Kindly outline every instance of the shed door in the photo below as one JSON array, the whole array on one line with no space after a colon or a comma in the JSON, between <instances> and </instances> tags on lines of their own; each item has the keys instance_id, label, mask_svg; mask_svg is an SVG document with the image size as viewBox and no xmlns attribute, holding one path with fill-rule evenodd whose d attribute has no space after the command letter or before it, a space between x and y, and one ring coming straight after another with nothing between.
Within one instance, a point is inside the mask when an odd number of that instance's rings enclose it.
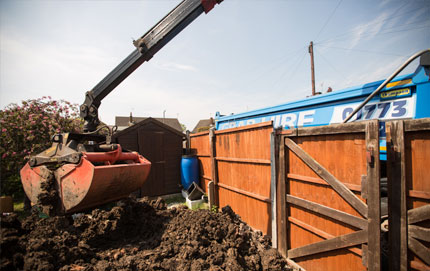
<instances>
[{"instance_id":1,"label":"shed door","mask_svg":"<svg viewBox=\"0 0 430 271\"><path fill-rule=\"evenodd\" d=\"M164 190L165 184L165 178L164 174L165 170L165 163L163 143L164 143L164 132L156 131L138 130L138 137L139 153L141 154L152 163L150 173L147 180L143 186L141 190L141 196L151 196L162 195Z\"/></svg>"}]
</instances>

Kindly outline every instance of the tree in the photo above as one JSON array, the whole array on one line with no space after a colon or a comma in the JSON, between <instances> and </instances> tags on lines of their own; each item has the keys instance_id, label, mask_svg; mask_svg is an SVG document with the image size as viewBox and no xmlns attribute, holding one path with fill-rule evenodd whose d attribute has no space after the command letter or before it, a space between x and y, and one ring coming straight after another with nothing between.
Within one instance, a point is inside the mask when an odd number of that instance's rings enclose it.
<instances>
[{"instance_id":1,"label":"tree","mask_svg":"<svg viewBox=\"0 0 430 271\"><path fill-rule=\"evenodd\" d=\"M17 198L22 196L23 192L20 181L19 171L25 164L30 156L41 152L46 149L52 144L51 139L54 134L68 132L80 132L84 123L78 117L78 106L69 102L63 100L57 101L45 96L41 98L23 101L21 105L15 104L8 105L4 110L0 110L1 135L0 139L1 171L1 194L6 194Z\"/></svg>"},{"instance_id":2,"label":"tree","mask_svg":"<svg viewBox=\"0 0 430 271\"><path fill-rule=\"evenodd\" d=\"M182 130L182 132L185 132L186 130L187 129L185 124L180 123Z\"/></svg>"}]
</instances>

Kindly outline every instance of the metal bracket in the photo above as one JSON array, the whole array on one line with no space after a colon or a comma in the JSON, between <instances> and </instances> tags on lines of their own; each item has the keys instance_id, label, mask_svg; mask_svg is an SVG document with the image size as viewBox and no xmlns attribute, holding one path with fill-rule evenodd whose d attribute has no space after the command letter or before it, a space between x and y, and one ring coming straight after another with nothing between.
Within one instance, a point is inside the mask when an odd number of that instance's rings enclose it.
<instances>
[{"instance_id":1,"label":"metal bracket","mask_svg":"<svg viewBox=\"0 0 430 271\"><path fill-rule=\"evenodd\" d=\"M201 0L201 5L202 5L204 10L206 14L211 10L213 9L215 5L220 3L224 0Z\"/></svg>"},{"instance_id":2,"label":"metal bracket","mask_svg":"<svg viewBox=\"0 0 430 271\"><path fill-rule=\"evenodd\" d=\"M138 49L141 54L145 54L148 50L148 48L143 39L144 38L139 38L141 39L135 40L133 42L134 46ZM152 59L152 56L151 57Z\"/></svg>"},{"instance_id":3,"label":"metal bracket","mask_svg":"<svg viewBox=\"0 0 430 271\"><path fill-rule=\"evenodd\" d=\"M32 157L29 161L30 166L32 167L39 166L43 164L56 163L71 163L75 164L79 163L82 156L82 154L77 152L73 152L75 153L65 154L67 155L49 157L37 156Z\"/></svg>"}]
</instances>

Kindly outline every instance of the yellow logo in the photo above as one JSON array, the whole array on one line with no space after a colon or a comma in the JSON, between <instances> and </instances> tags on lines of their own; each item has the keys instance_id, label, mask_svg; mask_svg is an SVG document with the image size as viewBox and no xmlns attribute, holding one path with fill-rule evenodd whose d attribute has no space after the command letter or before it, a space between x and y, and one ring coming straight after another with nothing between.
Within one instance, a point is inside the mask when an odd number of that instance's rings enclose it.
<instances>
[{"instance_id":1,"label":"yellow logo","mask_svg":"<svg viewBox=\"0 0 430 271\"><path fill-rule=\"evenodd\" d=\"M405 88L396 90L384 92L383 91L380 95L380 97L384 99L396 97L406 96L410 94L411 92L410 88Z\"/></svg>"}]
</instances>

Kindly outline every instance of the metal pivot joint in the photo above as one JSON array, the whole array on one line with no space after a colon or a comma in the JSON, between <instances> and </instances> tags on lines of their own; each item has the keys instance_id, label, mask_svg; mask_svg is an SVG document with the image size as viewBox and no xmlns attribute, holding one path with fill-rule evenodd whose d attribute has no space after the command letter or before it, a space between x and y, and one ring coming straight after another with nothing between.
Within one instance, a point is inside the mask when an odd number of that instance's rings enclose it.
<instances>
[{"instance_id":1,"label":"metal pivot joint","mask_svg":"<svg viewBox=\"0 0 430 271\"><path fill-rule=\"evenodd\" d=\"M93 91L87 91L85 97L86 97L84 102L80 107L80 117L84 119L85 120L84 127L84 132L91 132L97 129L97 127L100 123L98 116L98 108L100 105L100 101L96 101L92 92Z\"/></svg>"}]
</instances>

